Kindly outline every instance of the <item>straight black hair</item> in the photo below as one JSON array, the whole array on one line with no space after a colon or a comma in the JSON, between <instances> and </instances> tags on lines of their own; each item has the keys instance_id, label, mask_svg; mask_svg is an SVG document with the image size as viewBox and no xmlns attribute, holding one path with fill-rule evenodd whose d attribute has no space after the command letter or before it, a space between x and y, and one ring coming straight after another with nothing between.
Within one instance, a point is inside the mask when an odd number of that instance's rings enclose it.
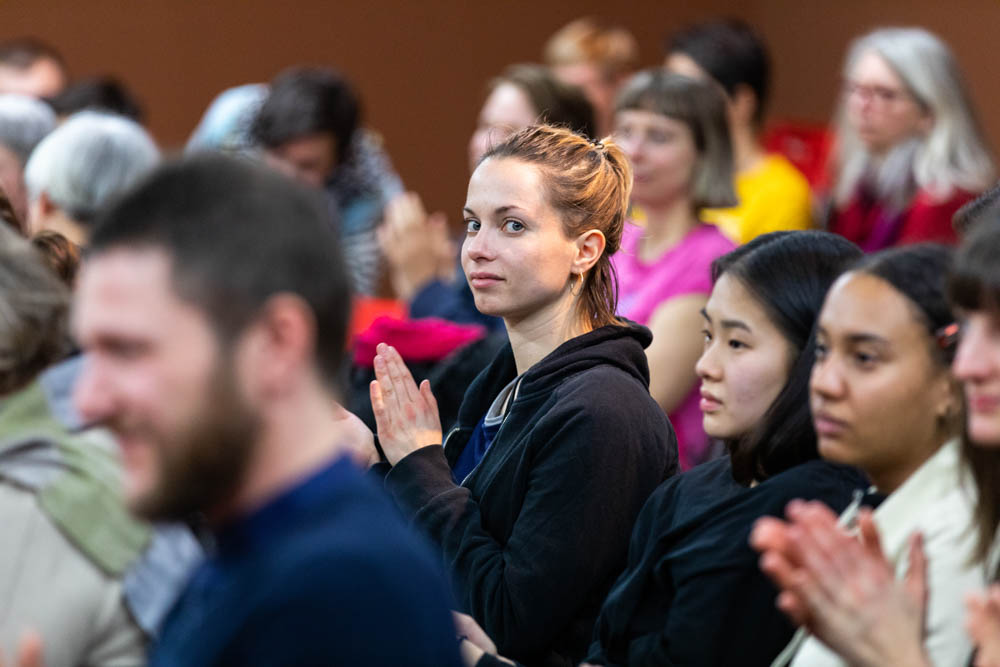
<instances>
[{"instance_id":1,"label":"straight black hair","mask_svg":"<svg viewBox=\"0 0 1000 667\"><path fill-rule=\"evenodd\" d=\"M91 258L117 248L162 249L170 258L173 286L180 298L199 307L223 343L231 343L254 321L269 298L282 292L296 295L308 305L315 320L317 372L331 390L335 387L343 355L351 300L350 284L337 235L328 221L326 206L322 197L255 163L225 155L205 153L164 164L97 218L86 254Z\"/></svg>"},{"instance_id":2,"label":"straight black hair","mask_svg":"<svg viewBox=\"0 0 1000 667\"><path fill-rule=\"evenodd\" d=\"M837 235L818 231L776 232L760 236L715 261L712 267L713 281L727 275L737 280L758 302L795 351L788 380L763 416L749 433L727 442L734 480L746 486L755 480L759 482L801 463L818 458L815 433L809 406L809 380L815 356L815 326L827 291L841 273L863 255L856 245Z\"/></svg>"}]
</instances>

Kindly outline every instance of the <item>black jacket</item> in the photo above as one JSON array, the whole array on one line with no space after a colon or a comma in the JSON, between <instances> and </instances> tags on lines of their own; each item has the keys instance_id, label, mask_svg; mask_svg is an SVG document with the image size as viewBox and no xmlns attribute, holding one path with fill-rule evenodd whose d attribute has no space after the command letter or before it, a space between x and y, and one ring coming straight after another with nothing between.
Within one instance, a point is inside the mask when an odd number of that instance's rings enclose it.
<instances>
[{"instance_id":1,"label":"black jacket","mask_svg":"<svg viewBox=\"0 0 1000 667\"><path fill-rule=\"evenodd\" d=\"M629 551L628 566L610 592L595 627L595 641L586 660L595 664L639 666L643 665L699 667L768 666L794 634L794 627L775 605L777 590L759 568L759 555L747 543L754 521L763 516L783 516L786 504L794 498L823 501L839 514L868 482L857 469L816 460L797 465L750 489L733 481L729 457L701 465L662 484L649 499L636 522Z\"/></svg>"},{"instance_id":2,"label":"black jacket","mask_svg":"<svg viewBox=\"0 0 1000 667\"><path fill-rule=\"evenodd\" d=\"M474 429L500 391L517 375L509 344L469 387L456 424L442 446L423 447L398 462L385 479L399 506L436 540L454 577L461 606L477 620L496 643L501 654L531 665L563 665L578 662L585 652L600 604L624 564L632 525L647 497L660 482L678 471L676 438L666 416L648 393L648 365L643 349L652 340L648 328L607 326L568 341L525 372L516 398L485 457L460 487L452 481L451 470Z\"/></svg>"}]
</instances>

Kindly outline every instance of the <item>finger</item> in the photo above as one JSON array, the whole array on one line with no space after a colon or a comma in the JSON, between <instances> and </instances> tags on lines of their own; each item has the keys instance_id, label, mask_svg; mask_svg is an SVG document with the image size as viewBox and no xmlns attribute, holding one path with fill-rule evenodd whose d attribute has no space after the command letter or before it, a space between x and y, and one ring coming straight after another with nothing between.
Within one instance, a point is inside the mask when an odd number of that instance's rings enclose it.
<instances>
[{"instance_id":1,"label":"finger","mask_svg":"<svg viewBox=\"0 0 1000 667\"><path fill-rule=\"evenodd\" d=\"M786 590L793 586L795 582L794 574L797 568L791 563L780 553L768 551L764 553L759 560L760 569L780 588Z\"/></svg>"},{"instance_id":2,"label":"finger","mask_svg":"<svg viewBox=\"0 0 1000 667\"><path fill-rule=\"evenodd\" d=\"M429 417L433 420L432 424L437 423L440 429L440 419L438 405L431 389L429 380L424 379L421 383L419 389L420 394L423 399Z\"/></svg>"},{"instance_id":3,"label":"finger","mask_svg":"<svg viewBox=\"0 0 1000 667\"><path fill-rule=\"evenodd\" d=\"M420 398L417 386L410 371L396 349L391 346L387 346L387 350L384 356L389 374L395 384L395 389L399 395L399 401L408 401L412 403L418 402Z\"/></svg>"},{"instance_id":4,"label":"finger","mask_svg":"<svg viewBox=\"0 0 1000 667\"><path fill-rule=\"evenodd\" d=\"M378 385L384 411L387 418L394 416L394 411L398 409L396 395L397 390L389 373L387 364L384 355L377 353L373 362L376 380Z\"/></svg>"},{"instance_id":5,"label":"finger","mask_svg":"<svg viewBox=\"0 0 1000 667\"><path fill-rule=\"evenodd\" d=\"M880 536L871 511L867 509L861 509L858 515L858 525L860 538L862 543L869 552L880 560L886 560L881 544Z\"/></svg>"},{"instance_id":6,"label":"finger","mask_svg":"<svg viewBox=\"0 0 1000 667\"><path fill-rule=\"evenodd\" d=\"M805 605L795 594L789 591L783 591L776 597L776 607L788 616L795 625L803 626L808 624L809 615Z\"/></svg>"},{"instance_id":7,"label":"finger","mask_svg":"<svg viewBox=\"0 0 1000 667\"><path fill-rule=\"evenodd\" d=\"M42 641L40 637L36 632L28 631L21 639L19 646L18 657L16 667L42 667Z\"/></svg>"},{"instance_id":8,"label":"finger","mask_svg":"<svg viewBox=\"0 0 1000 667\"><path fill-rule=\"evenodd\" d=\"M370 383L370 398L378 432L384 435L390 430L390 422L385 405L382 387L379 381L375 380Z\"/></svg>"},{"instance_id":9,"label":"finger","mask_svg":"<svg viewBox=\"0 0 1000 667\"><path fill-rule=\"evenodd\" d=\"M772 517L762 517L756 521L750 535L750 545L758 551L778 551L786 556L789 549L787 534L787 524L779 519Z\"/></svg>"},{"instance_id":10,"label":"finger","mask_svg":"<svg viewBox=\"0 0 1000 667\"><path fill-rule=\"evenodd\" d=\"M923 541L921 532L915 532L910 538L909 561L909 568L904 578L903 585L911 600L918 604L922 611L926 609L928 595L927 582L927 559L923 547Z\"/></svg>"}]
</instances>

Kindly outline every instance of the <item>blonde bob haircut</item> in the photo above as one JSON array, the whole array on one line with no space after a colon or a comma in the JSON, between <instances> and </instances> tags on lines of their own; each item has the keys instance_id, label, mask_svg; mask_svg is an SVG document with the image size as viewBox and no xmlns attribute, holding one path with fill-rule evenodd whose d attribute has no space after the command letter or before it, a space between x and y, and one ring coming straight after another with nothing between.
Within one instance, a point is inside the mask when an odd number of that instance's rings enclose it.
<instances>
[{"instance_id":1,"label":"blonde bob haircut","mask_svg":"<svg viewBox=\"0 0 1000 667\"><path fill-rule=\"evenodd\" d=\"M692 181L691 199L696 211L705 208L722 208L735 206L738 202L733 183L733 154L724 94L716 83L689 78L657 68L643 71L637 74L627 83L617 99L615 112L637 110L658 114L682 123L688 127L693 137L698 156Z\"/></svg>"}]
</instances>

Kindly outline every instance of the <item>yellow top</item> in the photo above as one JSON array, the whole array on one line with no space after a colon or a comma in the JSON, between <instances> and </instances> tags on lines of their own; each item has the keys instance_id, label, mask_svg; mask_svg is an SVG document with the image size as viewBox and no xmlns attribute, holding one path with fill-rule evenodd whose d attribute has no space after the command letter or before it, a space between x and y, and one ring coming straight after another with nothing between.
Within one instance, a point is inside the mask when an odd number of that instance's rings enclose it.
<instances>
[{"instance_id":1,"label":"yellow top","mask_svg":"<svg viewBox=\"0 0 1000 667\"><path fill-rule=\"evenodd\" d=\"M808 229L812 227L810 189L807 179L782 155L770 154L764 158L758 166L736 176L736 191L740 204L734 207L722 209L706 209L701 212L701 220L718 225L723 233L737 243L745 243L762 234L775 231Z\"/></svg>"}]
</instances>

